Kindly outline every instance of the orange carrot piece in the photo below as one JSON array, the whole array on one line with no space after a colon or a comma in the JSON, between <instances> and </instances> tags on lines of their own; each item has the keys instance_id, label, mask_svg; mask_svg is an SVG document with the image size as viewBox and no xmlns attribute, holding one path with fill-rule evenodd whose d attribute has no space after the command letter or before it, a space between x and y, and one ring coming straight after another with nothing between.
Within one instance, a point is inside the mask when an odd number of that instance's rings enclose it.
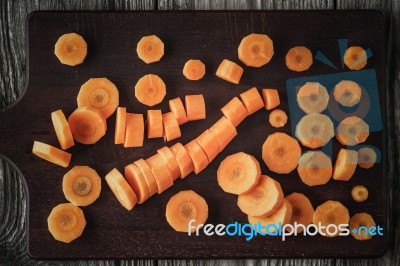
<instances>
[{"instance_id":1,"label":"orange carrot piece","mask_svg":"<svg viewBox=\"0 0 400 266\"><path fill-rule=\"evenodd\" d=\"M169 107L171 112L174 113L174 114L179 125L185 124L188 120L184 106L182 100L178 97L169 101Z\"/></svg>"},{"instance_id":2,"label":"orange carrot piece","mask_svg":"<svg viewBox=\"0 0 400 266\"><path fill-rule=\"evenodd\" d=\"M225 106L221 108L221 110L225 117L227 117L234 126L237 127L248 115L247 109L246 108L242 102L243 101L240 101L238 97L234 97L233 99L228 102Z\"/></svg>"},{"instance_id":3,"label":"orange carrot piece","mask_svg":"<svg viewBox=\"0 0 400 266\"><path fill-rule=\"evenodd\" d=\"M162 113L160 109L156 110L148 110L147 113L147 126L148 138L156 138L163 137L163 130L164 132L163 126Z\"/></svg>"},{"instance_id":4,"label":"orange carrot piece","mask_svg":"<svg viewBox=\"0 0 400 266\"><path fill-rule=\"evenodd\" d=\"M184 146L188 153L192 161L194 169L195 174L199 173L206 168L209 163L208 159L206 154L198 143L194 140L191 141Z\"/></svg>"},{"instance_id":5,"label":"orange carrot piece","mask_svg":"<svg viewBox=\"0 0 400 266\"><path fill-rule=\"evenodd\" d=\"M214 135L217 141L219 149L221 153L225 148L233 139L237 134L237 131L235 127L229 120L229 119L224 116L220 119L213 125L209 128L210 132Z\"/></svg>"},{"instance_id":6,"label":"orange carrot piece","mask_svg":"<svg viewBox=\"0 0 400 266\"><path fill-rule=\"evenodd\" d=\"M243 68L237 64L233 62L226 59L223 59L223 60L220 64L216 72L216 76L224 80L235 84L239 84L241 77L243 73Z\"/></svg>"},{"instance_id":7,"label":"orange carrot piece","mask_svg":"<svg viewBox=\"0 0 400 266\"><path fill-rule=\"evenodd\" d=\"M276 89L264 89L263 88L262 93L263 100L265 104L265 108L268 110L270 110L280 105L280 100L278 92Z\"/></svg>"},{"instance_id":8,"label":"orange carrot piece","mask_svg":"<svg viewBox=\"0 0 400 266\"><path fill-rule=\"evenodd\" d=\"M254 113L264 107L264 103L261 96L256 87L253 87L244 92L240 94L240 97L243 103L246 108L249 115L250 115Z\"/></svg>"},{"instance_id":9,"label":"orange carrot piece","mask_svg":"<svg viewBox=\"0 0 400 266\"><path fill-rule=\"evenodd\" d=\"M198 80L202 79L206 72L205 66L203 62L200 60L191 59L186 62L183 69L183 75L189 80Z\"/></svg>"},{"instance_id":10,"label":"orange carrot piece","mask_svg":"<svg viewBox=\"0 0 400 266\"><path fill-rule=\"evenodd\" d=\"M160 194L167 189L173 185L173 179L171 174L169 171L167 164L164 160L159 154L156 154L152 156L145 160L147 164L148 164L155 179L157 184L158 190L158 194Z\"/></svg>"},{"instance_id":11,"label":"orange carrot piece","mask_svg":"<svg viewBox=\"0 0 400 266\"><path fill-rule=\"evenodd\" d=\"M174 114L171 112L166 113L162 114L163 125L164 127L164 131L163 135L164 141L170 141L175 139L181 137L181 133L179 125L176 119Z\"/></svg>"},{"instance_id":12,"label":"orange carrot piece","mask_svg":"<svg viewBox=\"0 0 400 266\"><path fill-rule=\"evenodd\" d=\"M206 117L206 111L205 102L204 98L202 94L197 94L199 95L186 95L185 98L185 104L187 117L189 121L199 120L207 118Z\"/></svg>"},{"instance_id":13,"label":"orange carrot piece","mask_svg":"<svg viewBox=\"0 0 400 266\"><path fill-rule=\"evenodd\" d=\"M163 158L167 165L172 177L174 181L179 177L180 177L180 169L178 163L170 149L167 147L165 146L157 150L157 153Z\"/></svg>"},{"instance_id":14,"label":"orange carrot piece","mask_svg":"<svg viewBox=\"0 0 400 266\"><path fill-rule=\"evenodd\" d=\"M128 164L130 165L125 166L125 177L127 181L136 194L138 202L138 204L141 204L149 198L150 196L149 188L143 175L139 168L133 164Z\"/></svg>"},{"instance_id":15,"label":"orange carrot piece","mask_svg":"<svg viewBox=\"0 0 400 266\"><path fill-rule=\"evenodd\" d=\"M207 156L208 160L208 162L212 162L219 153L219 146L217 141L215 135L210 132L211 131L207 129L207 130L203 132L200 136L198 136L195 140L200 146L203 150Z\"/></svg>"},{"instance_id":16,"label":"orange carrot piece","mask_svg":"<svg viewBox=\"0 0 400 266\"><path fill-rule=\"evenodd\" d=\"M47 144L38 141L34 141L34 144L32 149L32 153L43 159L48 161L54 164L64 167L68 167L69 164L71 159L71 154L62 150Z\"/></svg>"},{"instance_id":17,"label":"orange carrot piece","mask_svg":"<svg viewBox=\"0 0 400 266\"><path fill-rule=\"evenodd\" d=\"M149 166L144 159L139 159L132 163L142 172L142 173L145 180L149 189L150 197L154 195L158 190L157 184L155 179L153 175Z\"/></svg>"},{"instance_id":18,"label":"orange carrot piece","mask_svg":"<svg viewBox=\"0 0 400 266\"><path fill-rule=\"evenodd\" d=\"M178 142L179 143L177 143L170 147L170 149L176 160L178 164L180 171L180 176L182 179L188 176L194 170L193 165L192 159L190 157L188 153L182 144Z\"/></svg>"},{"instance_id":19,"label":"orange carrot piece","mask_svg":"<svg viewBox=\"0 0 400 266\"><path fill-rule=\"evenodd\" d=\"M117 108L116 117L115 134L114 143L117 144L123 144L125 140L126 124L126 108L124 107L119 107Z\"/></svg>"},{"instance_id":20,"label":"orange carrot piece","mask_svg":"<svg viewBox=\"0 0 400 266\"><path fill-rule=\"evenodd\" d=\"M132 210L134 206L135 206L137 202L137 198L134 191L133 190L119 171L115 168L109 172L105 177L105 179L108 185L115 196L122 206L126 208L128 210Z\"/></svg>"},{"instance_id":21,"label":"orange carrot piece","mask_svg":"<svg viewBox=\"0 0 400 266\"><path fill-rule=\"evenodd\" d=\"M141 147L143 146L144 134L144 121L143 114L126 113L126 129L124 145L125 148L132 147Z\"/></svg>"},{"instance_id":22,"label":"orange carrot piece","mask_svg":"<svg viewBox=\"0 0 400 266\"><path fill-rule=\"evenodd\" d=\"M51 113L51 117L54 128L61 147L63 150L67 149L75 145L73 138L69 125L65 116L61 109Z\"/></svg>"}]
</instances>

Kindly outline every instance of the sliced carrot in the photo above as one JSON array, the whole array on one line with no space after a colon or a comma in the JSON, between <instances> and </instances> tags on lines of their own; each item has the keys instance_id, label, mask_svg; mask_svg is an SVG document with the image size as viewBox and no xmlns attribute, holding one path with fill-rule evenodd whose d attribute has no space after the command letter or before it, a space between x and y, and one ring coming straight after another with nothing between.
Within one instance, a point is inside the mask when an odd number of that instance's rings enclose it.
<instances>
[{"instance_id":1,"label":"sliced carrot","mask_svg":"<svg viewBox=\"0 0 400 266\"><path fill-rule=\"evenodd\" d=\"M198 143L194 140L191 141L184 146L192 161L195 174L199 173L206 168L209 163L208 159L206 154Z\"/></svg>"},{"instance_id":2,"label":"sliced carrot","mask_svg":"<svg viewBox=\"0 0 400 266\"><path fill-rule=\"evenodd\" d=\"M142 204L145 201L150 197L150 193L149 188L143 174L139 168L136 165L132 164L127 164L129 165L125 166L124 173L126 179L129 184L137 196L138 204Z\"/></svg>"},{"instance_id":3,"label":"sliced carrot","mask_svg":"<svg viewBox=\"0 0 400 266\"><path fill-rule=\"evenodd\" d=\"M339 152L337 156L333 172L333 179L335 180L348 181L353 175L356 169L356 168L358 161L358 155L357 151L353 150L344 149L342 148Z\"/></svg>"},{"instance_id":4,"label":"sliced carrot","mask_svg":"<svg viewBox=\"0 0 400 266\"><path fill-rule=\"evenodd\" d=\"M75 140L83 144L93 144L97 142L101 138L105 135L107 128L106 120L102 113L97 109L90 107L84 106L86 107L79 107L69 116L68 121L72 134Z\"/></svg>"},{"instance_id":5,"label":"sliced carrot","mask_svg":"<svg viewBox=\"0 0 400 266\"><path fill-rule=\"evenodd\" d=\"M257 34L253 33L246 36L242 39L238 48L238 56L241 61L247 66L254 67L260 67L266 65L270 61L274 54L274 50L273 43L269 36L265 34Z\"/></svg>"},{"instance_id":6,"label":"sliced carrot","mask_svg":"<svg viewBox=\"0 0 400 266\"><path fill-rule=\"evenodd\" d=\"M341 224L349 224L349 213L347 208L343 204L338 201L328 200L317 207L314 213L313 218L313 224L317 225L320 223L323 227L319 228L319 233L327 237L334 237L339 234L339 230L336 230L336 235L333 229L327 230L326 226L333 224L337 226Z\"/></svg>"},{"instance_id":7,"label":"sliced carrot","mask_svg":"<svg viewBox=\"0 0 400 266\"><path fill-rule=\"evenodd\" d=\"M182 100L178 97L169 101L169 107L171 112L173 112L179 125L185 124L188 120L184 106Z\"/></svg>"},{"instance_id":8,"label":"sliced carrot","mask_svg":"<svg viewBox=\"0 0 400 266\"><path fill-rule=\"evenodd\" d=\"M117 110L116 115L115 134L114 140L114 144L122 144L125 142L126 122L126 108L124 107L118 107Z\"/></svg>"},{"instance_id":9,"label":"sliced carrot","mask_svg":"<svg viewBox=\"0 0 400 266\"><path fill-rule=\"evenodd\" d=\"M150 36L146 36L142 37L140 41L138 42L136 52L137 50L138 57L142 60L147 64L148 64L160 61L164 54L164 44L160 38L155 35L148 35Z\"/></svg>"},{"instance_id":10,"label":"sliced carrot","mask_svg":"<svg viewBox=\"0 0 400 266\"><path fill-rule=\"evenodd\" d=\"M275 132L277 133L270 134L265 141L262 147L262 157L269 170L281 174L287 174L291 172L296 168L301 155L301 149L298 141L285 133L279 132Z\"/></svg>"},{"instance_id":11,"label":"sliced carrot","mask_svg":"<svg viewBox=\"0 0 400 266\"><path fill-rule=\"evenodd\" d=\"M294 192L289 195L285 197L290 203L292 207L292 215L289 223L294 226L295 224L296 223L302 225L304 225L304 229L302 226L294 227L296 232L299 233L303 232L303 231L308 225L312 223L314 213L314 209L310 201L304 194L296 192Z\"/></svg>"},{"instance_id":12,"label":"sliced carrot","mask_svg":"<svg viewBox=\"0 0 400 266\"><path fill-rule=\"evenodd\" d=\"M179 177L180 177L181 172L177 161L172 152L168 147L165 146L157 150L157 153L163 158L167 165L172 177L174 181Z\"/></svg>"},{"instance_id":13,"label":"sliced carrot","mask_svg":"<svg viewBox=\"0 0 400 266\"><path fill-rule=\"evenodd\" d=\"M148 74L139 79L134 89L135 93L135 96L139 102L143 104L151 107L158 104L162 102L166 94L166 86L162 79L158 75L152 74Z\"/></svg>"},{"instance_id":14,"label":"sliced carrot","mask_svg":"<svg viewBox=\"0 0 400 266\"><path fill-rule=\"evenodd\" d=\"M366 200L367 200L368 196L368 190L365 186L361 185L356 185L358 186L354 186L351 192L351 195L354 201L358 202L362 202Z\"/></svg>"},{"instance_id":15,"label":"sliced carrot","mask_svg":"<svg viewBox=\"0 0 400 266\"><path fill-rule=\"evenodd\" d=\"M362 47L358 46L352 46L348 48L347 48L344 55L344 62L347 67L352 70L359 70L364 68L367 64L367 56L366 52Z\"/></svg>"},{"instance_id":16,"label":"sliced carrot","mask_svg":"<svg viewBox=\"0 0 400 266\"><path fill-rule=\"evenodd\" d=\"M238 195L238 199L237 204L241 210L243 212L250 216L268 216L278 210L282 204L284 195L280 185L277 181L266 175L262 175L259 182L257 186L247 193Z\"/></svg>"},{"instance_id":17,"label":"sliced carrot","mask_svg":"<svg viewBox=\"0 0 400 266\"><path fill-rule=\"evenodd\" d=\"M52 163L63 167L68 167L69 164L71 159L71 154L62 150L47 144L38 141L34 141L34 144L32 149L32 153L39 157Z\"/></svg>"},{"instance_id":18,"label":"sliced carrot","mask_svg":"<svg viewBox=\"0 0 400 266\"><path fill-rule=\"evenodd\" d=\"M358 150L358 166L362 168L368 169L374 166L377 160L377 155L374 149L373 149L369 147L364 147Z\"/></svg>"},{"instance_id":19,"label":"sliced carrot","mask_svg":"<svg viewBox=\"0 0 400 266\"><path fill-rule=\"evenodd\" d=\"M238 195L248 192L258 185L261 175L261 171L259 162L251 155L247 154L243 152L239 152L226 157L221 163L218 168L217 173L217 178L219 186L226 192Z\"/></svg>"},{"instance_id":20,"label":"sliced carrot","mask_svg":"<svg viewBox=\"0 0 400 266\"><path fill-rule=\"evenodd\" d=\"M165 141L170 141L175 139L181 137L181 133L180 128L175 116L172 112L170 112L162 114L162 119L164 130L163 137Z\"/></svg>"},{"instance_id":21,"label":"sliced carrot","mask_svg":"<svg viewBox=\"0 0 400 266\"><path fill-rule=\"evenodd\" d=\"M204 63L200 60L191 59L186 62L183 69L183 75L189 80L200 80L204 76L206 71Z\"/></svg>"},{"instance_id":22,"label":"sliced carrot","mask_svg":"<svg viewBox=\"0 0 400 266\"><path fill-rule=\"evenodd\" d=\"M207 130L203 132L200 136L198 136L195 140L200 146L203 150L207 156L209 162L212 162L219 153L219 149L216 138L210 131L208 128Z\"/></svg>"},{"instance_id":23,"label":"sliced carrot","mask_svg":"<svg viewBox=\"0 0 400 266\"><path fill-rule=\"evenodd\" d=\"M235 84L239 84L241 78L243 73L243 68L237 64L229 60L225 59L223 59L223 60L220 64L216 72L216 76L224 80Z\"/></svg>"},{"instance_id":24,"label":"sliced carrot","mask_svg":"<svg viewBox=\"0 0 400 266\"><path fill-rule=\"evenodd\" d=\"M158 191L157 189L158 194L160 194L167 189L173 185L173 179L171 174L169 171L167 164L164 160L159 154L156 154L152 156L145 160L148 165L150 168L154 178L155 178L157 185Z\"/></svg>"},{"instance_id":25,"label":"sliced carrot","mask_svg":"<svg viewBox=\"0 0 400 266\"><path fill-rule=\"evenodd\" d=\"M229 119L224 116L221 118L214 124L209 128L210 132L214 135L217 141L219 149L221 153L225 148L234 138L237 134L237 131L235 127L229 120Z\"/></svg>"},{"instance_id":26,"label":"sliced carrot","mask_svg":"<svg viewBox=\"0 0 400 266\"><path fill-rule=\"evenodd\" d=\"M91 78L84 83L81 87L77 97L77 101L78 107L82 107L86 106L94 108L100 110L104 117L107 118L113 114L117 108L119 104L119 92L115 84L106 78Z\"/></svg>"},{"instance_id":27,"label":"sliced carrot","mask_svg":"<svg viewBox=\"0 0 400 266\"><path fill-rule=\"evenodd\" d=\"M367 123L362 119L356 116L352 116L344 119L340 122L336 128L336 137L339 142L344 145L353 146L365 142L369 135L369 127Z\"/></svg>"},{"instance_id":28,"label":"sliced carrot","mask_svg":"<svg viewBox=\"0 0 400 266\"><path fill-rule=\"evenodd\" d=\"M70 66L74 66L78 65L82 63L86 57L87 53L87 44L82 36L75 33L67 33L60 36L55 45L54 53L62 64L68 65Z\"/></svg>"},{"instance_id":29,"label":"sliced carrot","mask_svg":"<svg viewBox=\"0 0 400 266\"><path fill-rule=\"evenodd\" d=\"M64 114L61 109L51 113L51 117L54 128L59 142L61 147L63 150L67 149L75 145L73 138L68 122Z\"/></svg>"},{"instance_id":30,"label":"sliced carrot","mask_svg":"<svg viewBox=\"0 0 400 266\"><path fill-rule=\"evenodd\" d=\"M205 102L204 98L202 94L197 94L199 95L186 95L185 98L185 105L187 117L189 121L199 120L207 118L206 117L206 111Z\"/></svg>"},{"instance_id":31,"label":"sliced carrot","mask_svg":"<svg viewBox=\"0 0 400 266\"><path fill-rule=\"evenodd\" d=\"M297 46L292 48L287 52L287 53L285 57L286 65L289 69L296 72L300 72L305 71L309 69L313 63L313 58L312 53L307 47L301 46Z\"/></svg>"},{"instance_id":32,"label":"sliced carrot","mask_svg":"<svg viewBox=\"0 0 400 266\"><path fill-rule=\"evenodd\" d=\"M166 217L167 221L176 231L181 232L189 232L189 224L191 220L195 220L192 224L191 232L195 232L196 227L205 223L208 217L208 207L207 203L204 198L199 195L191 190L186 190L178 193L171 197L167 204L166 209Z\"/></svg>"},{"instance_id":33,"label":"sliced carrot","mask_svg":"<svg viewBox=\"0 0 400 266\"><path fill-rule=\"evenodd\" d=\"M127 113L126 116L126 128L124 146L125 148L132 147L141 147L143 146L144 136L144 121L143 114Z\"/></svg>"},{"instance_id":34,"label":"sliced carrot","mask_svg":"<svg viewBox=\"0 0 400 266\"><path fill-rule=\"evenodd\" d=\"M114 168L114 169L109 172L105 177L105 179L108 185L115 196L122 206L128 210L132 210L134 206L135 206L137 202L137 198L135 193L123 176L118 170Z\"/></svg>"},{"instance_id":35,"label":"sliced carrot","mask_svg":"<svg viewBox=\"0 0 400 266\"><path fill-rule=\"evenodd\" d=\"M299 106L301 110L307 114L316 113L321 113L328 107L329 99L329 94L327 90L323 85L318 82L307 82L302 86L301 86L297 93L296 99Z\"/></svg>"},{"instance_id":36,"label":"sliced carrot","mask_svg":"<svg viewBox=\"0 0 400 266\"><path fill-rule=\"evenodd\" d=\"M162 113L160 109L156 110L148 110L147 113L147 126L148 138L156 138L163 137L164 130L163 128L163 124Z\"/></svg>"},{"instance_id":37,"label":"sliced carrot","mask_svg":"<svg viewBox=\"0 0 400 266\"><path fill-rule=\"evenodd\" d=\"M158 189L156 181L153 175L149 166L144 159L139 159L132 163L142 172L142 173L149 189L150 197L157 193Z\"/></svg>"},{"instance_id":38,"label":"sliced carrot","mask_svg":"<svg viewBox=\"0 0 400 266\"><path fill-rule=\"evenodd\" d=\"M248 113L246 108L242 102L243 101L240 101L238 97L234 97L233 99L228 102L225 106L221 108L221 110L225 117L229 119L229 120L236 128L248 115Z\"/></svg>"},{"instance_id":39,"label":"sliced carrot","mask_svg":"<svg viewBox=\"0 0 400 266\"><path fill-rule=\"evenodd\" d=\"M288 118L288 117L284 111L280 109L276 109L272 111L269 116L269 122L273 127L278 128L284 127L286 125Z\"/></svg>"},{"instance_id":40,"label":"sliced carrot","mask_svg":"<svg viewBox=\"0 0 400 266\"><path fill-rule=\"evenodd\" d=\"M179 143L177 143L170 147L170 149L176 160L178 164L180 171L180 177L183 178L187 177L194 170L193 165L192 159L190 157L188 153L182 144L178 142Z\"/></svg>"},{"instance_id":41,"label":"sliced carrot","mask_svg":"<svg viewBox=\"0 0 400 266\"><path fill-rule=\"evenodd\" d=\"M353 216L352 216L349 222L349 229L353 237L357 240L367 240L371 239L374 235L366 233L370 230L371 227L375 227L376 225L375 221L374 220L370 214L366 213L357 213Z\"/></svg>"},{"instance_id":42,"label":"sliced carrot","mask_svg":"<svg viewBox=\"0 0 400 266\"><path fill-rule=\"evenodd\" d=\"M240 97L243 103L247 110L249 116L250 115L254 113L264 107L264 103L261 96L256 87L253 87L244 92L240 94Z\"/></svg>"},{"instance_id":43,"label":"sliced carrot","mask_svg":"<svg viewBox=\"0 0 400 266\"><path fill-rule=\"evenodd\" d=\"M268 231L258 231L259 233L264 234L272 233L276 232L275 227L269 225L274 224L278 229L281 223L281 225L289 224L292 214L292 208L290 202L284 198L282 203L281 205L275 212L268 216L257 217L249 216L248 217L249 224L254 225L260 223L261 225L266 227Z\"/></svg>"},{"instance_id":44,"label":"sliced carrot","mask_svg":"<svg viewBox=\"0 0 400 266\"><path fill-rule=\"evenodd\" d=\"M262 89L262 96L265 106L266 109L269 110L273 109L278 106L280 105L280 98L277 89L272 89L264 88L266 89Z\"/></svg>"},{"instance_id":45,"label":"sliced carrot","mask_svg":"<svg viewBox=\"0 0 400 266\"><path fill-rule=\"evenodd\" d=\"M333 94L335 101L339 103L343 106L350 107L357 105L360 101L362 93L362 90L359 84L353 81L349 80L343 80L336 84L333 90Z\"/></svg>"},{"instance_id":46,"label":"sliced carrot","mask_svg":"<svg viewBox=\"0 0 400 266\"><path fill-rule=\"evenodd\" d=\"M332 176L332 165L331 158L327 155L321 151L308 151L303 154L300 159L298 165L297 170L302 182L309 186L313 186L326 184L330 180Z\"/></svg>"}]
</instances>

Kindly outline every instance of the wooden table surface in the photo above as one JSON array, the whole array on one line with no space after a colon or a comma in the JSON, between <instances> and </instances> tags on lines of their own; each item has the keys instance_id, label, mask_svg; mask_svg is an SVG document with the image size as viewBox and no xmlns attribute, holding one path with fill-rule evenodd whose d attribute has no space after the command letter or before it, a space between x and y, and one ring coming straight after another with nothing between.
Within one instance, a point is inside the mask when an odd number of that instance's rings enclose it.
<instances>
[{"instance_id":1,"label":"wooden table surface","mask_svg":"<svg viewBox=\"0 0 400 266\"><path fill-rule=\"evenodd\" d=\"M56 265L60 264L77 265L171 265L179 264L200 265L230 264L259 265L400 265L400 187L399 183L400 171L399 155L400 141L400 0L259 0L255 1L235 0L106 0L0 0L0 109L12 104L20 95L26 79L25 74L26 69L25 58L26 54L25 45L25 19L30 12L37 10L178 10L182 9L197 10L237 10L312 9L316 10L337 9L377 9L385 15L387 23L386 33L388 37L387 50L386 104L387 120L387 170L389 177L390 196L389 229L386 233L389 235L389 245L387 253L381 258L367 260L363 259L352 260L342 259L244 260L239 261L215 260L206 260L196 261L192 260L178 261L165 260L159 261L146 260L140 261L70 261L66 262L52 261L43 262L33 260L27 255L26 224L26 195L21 178L9 163L0 159L0 265L30 265L43 264Z\"/></svg>"}]
</instances>

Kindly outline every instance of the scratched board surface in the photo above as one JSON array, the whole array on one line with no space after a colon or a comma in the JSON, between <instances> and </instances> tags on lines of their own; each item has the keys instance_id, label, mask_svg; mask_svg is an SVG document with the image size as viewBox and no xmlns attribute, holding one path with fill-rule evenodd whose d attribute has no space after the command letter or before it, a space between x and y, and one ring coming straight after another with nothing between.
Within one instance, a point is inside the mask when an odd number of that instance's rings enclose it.
<instances>
[{"instance_id":1,"label":"scratched board surface","mask_svg":"<svg viewBox=\"0 0 400 266\"><path fill-rule=\"evenodd\" d=\"M250 116L237 128L239 134L220 155L201 173L175 182L174 186L136 207L130 213L121 207L104 181L104 176L114 167L122 172L124 166L140 158L148 158L165 145L170 146L178 141L184 144L195 138L221 117L220 108L233 97L254 86L259 89L267 87L278 88L281 99L280 108L288 112L296 109L290 106L291 87L302 81L319 80L327 75L348 75L349 69L342 68L338 39L346 39L349 45L360 45L372 51L366 71L375 82L374 112L381 112L378 116L384 117L382 105L384 66L384 18L377 12L338 11L320 12L258 12L39 12L31 14L28 20L28 84L25 93L15 105L0 113L0 153L14 163L24 177L28 193L29 216L28 220L29 252L35 258L54 259L65 258L215 258L264 257L362 257L382 255L386 247L386 236L376 236L368 241L357 241L350 236L332 238L304 236L289 237L283 242L280 237L258 236L249 241L243 236L206 236L203 232L197 237L175 232L165 220L165 206L171 196L182 190L194 190L205 198L209 206L209 224L247 223L247 218L236 205L237 197L223 192L216 182L216 170L223 157L241 151L254 155L261 163L262 172L271 176L280 182L285 195L295 191L303 193L309 197L314 207L329 199L338 200L347 206L351 215L357 212L369 212L378 224L386 229L386 173L384 169L385 157L370 170L358 169L349 182L331 181L324 186L308 187L301 182L296 171L286 175L276 174L268 170L261 157L261 145L269 134L280 130L292 135L291 121L281 129L274 129L267 122L269 112L264 109ZM150 72L161 76L167 85L167 95L163 102L155 107L167 112L169 99L190 94L204 94L208 118L204 120L191 122L181 126L182 137L166 144L162 139L145 139L144 147L127 149L113 143L115 116L109 117L107 135L94 145L88 146L78 144L68 150L73 154L70 166L66 169L48 163L31 154L32 142L36 140L59 146L49 117L52 111L62 109L68 116L76 107L76 96L81 85L91 77L108 77L120 90L120 106L126 106L129 112L145 113L148 108L135 100L133 88L139 78ZM53 207L66 201L61 189L62 177L74 165L88 165L96 169L103 179L101 196L94 204L83 208L87 222L83 236L69 244L55 241L47 229L47 217ZM242 38L252 32L268 34L274 42L275 53L270 63L262 68L246 68L239 85L231 84L217 78L214 74L221 60L225 58L238 62L237 48ZM88 43L88 55L84 63L76 67L62 66L52 52L59 36L68 32L76 32L82 35ZM333 64L316 60L308 71L301 73L290 72L285 66L285 54L292 46L305 45L315 54L319 51ZM135 55L136 44L143 35L158 35L165 42L165 55L160 62L146 65ZM207 74L200 82L187 81L182 74L182 68L187 59L199 58L206 64ZM363 183L370 191L369 199L363 203L355 203L350 196L351 187ZM366 142L384 154L383 126L370 134ZM342 146L334 139L329 145L333 160ZM289 119L297 119L297 113L290 113Z\"/></svg>"}]
</instances>

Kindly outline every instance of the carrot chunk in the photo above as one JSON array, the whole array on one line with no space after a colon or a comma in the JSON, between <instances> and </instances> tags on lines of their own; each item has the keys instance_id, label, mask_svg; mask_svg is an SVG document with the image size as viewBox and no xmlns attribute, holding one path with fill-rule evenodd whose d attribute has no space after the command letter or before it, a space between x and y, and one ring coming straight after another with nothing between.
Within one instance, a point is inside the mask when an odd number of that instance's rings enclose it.
<instances>
[{"instance_id":1,"label":"carrot chunk","mask_svg":"<svg viewBox=\"0 0 400 266\"><path fill-rule=\"evenodd\" d=\"M185 124L188 120L184 106L182 100L178 97L169 101L169 105L170 111L174 114L179 125Z\"/></svg>"},{"instance_id":2,"label":"carrot chunk","mask_svg":"<svg viewBox=\"0 0 400 266\"><path fill-rule=\"evenodd\" d=\"M180 177L180 169L177 161L172 152L168 147L165 146L157 150L157 153L163 158L166 163L174 181L179 177Z\"/></svg>"},{"instance_id":3,"label":"carrot chunk","mask_svg":"<svg viewBox=\"0 0 400 266\"><path fill-rule=\"evenodd\" d=\"M126 108L124 107L118 107L117 110L116 115L115 134L114 140L114 144L122 144L125 142L126 122Z\"/></svg>"},{"instance_id":4,"label":"carrot chunk","mask_svg":"<svg viewBox=\"0 0 400 266\"><path fill-rule=\"evenodd\" d=\"M195 174L199 173L206 168L209 163L208 159L206 154L198 143L194 140L191 141L184 146L192 161Z\"/></svg>"},{"instance_id":5,"label":"carrot chunk","mask_svg":"<svg viewBox=\"0 0 400 266\"><path fill-rule=\"evenodd\" d=\"M182 144L178 142L179 143L177 143L170 147L170 149L176 160L178 164L180 171L180 176L182 179L188 176L194 170L193 165L192 159L190 157L188 153Z\"/></svg>"},{"instance_id":6,"label":"carrot chunk","mask_svg":"<svg viewBox=\"0 0 400 266\"><path fill-rule=\"evenodd\" d=\"M264 103L260 94L257 89L258 88L253 87L244 92L240 94L240 97L243 103L246 108L249 115L253 114L254 113L264 107Z\"/></svg>"},{"instance_id":7,"label":"carrot chunk","mask_svg":"<svg viewBox=\"0 0 400 266\"><path fill-rule=\"evenodd\" d=\"M144 134L144 121L143 114L127 113L126 116L126 129L124 145L125 148L132 147L141 147L143 146Z\"/></svg>"},{"instance_id":8,"label":"carrot chunk","mask_svg":"<svg viewBox=\"0 0 400 266\"><path fill-rule=\"evenodd\" d=\"M145 160L148 165L149 166L154 177L156 181L158 190L158 194L160 194L167 189L173 185L173 179L170 172L169 171L167 163L164 160L159 154L156 154L152 156Z\"/></svg>"},{"instance_id":9,"label":"carrot chunk","mask_svg":"<svg viewBox=\"0 0 400 266\"><path fill-rule=\"evenodd\" d=\"M114 168L114 169L109 172L105 177L105 179L108 185L115 196L122 206L128 210L132 210L134 206L135 206L137 202L137 198L135 193L122 175L118 170Z\"/></svg>"},{"instance_id":10,"label":"carrot chunk","mask_svg":"<svg viewBox=\"0 0 400 266\"><path fill-rule=\"evenodd\" d=\"M240 101L238 97L234 97L233 99L228 102L225 106L221 108L221 110L225 117L228 118L231 123L236 127L248 116L248 113L246 108L242 102Z\"/></svg>"},{"instance_id":11,"label":"carrot chunk","mask_svg":"<svg viewBox=\"0 0 400 266\"><path fill-rule=\"evenodd\" d=\"M148 138L156 138L163 137L164 130L163 127L162 113L160 109L156 110L148 110L147 113L147 126Z\"/></svg>"},{"instance_id":12,"label":"carrot chunk","mask_svg":"<svg viewBox=\"0 0 400 266\"><path fill-rule=\"evenodd\" d=\"M71 131L67 120L62 110L58 110L51 113L51 117L54 128L61 147L64 150L69 148L75 145Z\"/></svg>"},{"instance_id":13,"label":"carrot chunk","mask_svg":"<svg viewBox=\"0 0 400 266\"><path fill-rule=\"evenodd\" d=\"M189 80L198 80L202 79L206 72L205 66L203 62L200 60L191 59L186 62L183 69L183 75Z\"/></svg>"},{"instance_id":14,"label":"carrot chunk","mask_svg":"<svg viewBox=\"0 0 400 266\"><path fill-rule=\"evenodd\" d=\"M199 120L207 118L206 117L206 110L204 98L202 94L197 94L199 95L186 95L185 98L185 104L187 117L189 121Z\"/></svg>"},{"instance_id":15,"label":"carrot chunk","mask_svg":"<svg viewBox=\"0 0 400 266\"><path fill-rule=\"evenodd\" d=\"M181 133L180 128L175 116L172 112L170 112L162 114L163 125L164 129L163 137L165 141L170 141L175 139L181 137Z\"/></svg>"},{"instance_id":16,"label":"carrot chunk","mask_svg":"<svg viewBox=\"0 0 400 266\"><path fill-rule=\"evenodd\" d=\"M32 149L32 153L39 157L52 163L63 167L68 167L69 164L71 159L71 154L60 149L56 148L52 146L38 141L34 141L34 144Z\"/></svg>"},{"instance_id":17,"label":"carrot chunk","mask_svg":"<svg viewBox=\"0 0 400 266\"><path fill-rule=\"evenodd\" d=\"M143 174L137 166L133 164L129 164L124 169L125 173L125 177L128 183L131 187L137 196L138 204L141 204L149 198L150 196L149 188L147 184Z\"/></svg>"},{"instance_id":18,"label":"carrot chunk","mask_svg":"<svg viewBox=\"0 0 400 266\"><path fill-rule=\"evenodd\" d=\"M241 78L243 73L243 68L237 64L229 60L225 59L223 59L223 60L220 64L216 72L216 76L224 80L235 84L239 84Z\"/></svg>"},{"instance_id":19,"label":"carrot chunk","mask_svg":"<svg viewBox=\"0 0 400 266\"><path fill-rule=\"evenodd\" d=\"M209 128L210 132L214 135L217 141L219 149L221 153L225 148L234 138L237 134L237 131L234 125L224 116L223 117L219 119L216 123Z\"/></svg>"},{"instance_id":20,"label":"carrot chunk","mask_svg":"<svg viewBox=\"0 0 400 266\"><path fill-rule=\"evenodd\" d=\"M142 173L148 187L150 195L150 197L157 193L158 189L156 181L153 175L149 166L144 159L139 159L132 163L142 172Z\"/></svg>"},{"instance_id":21,"label":"carrot chunk","mask_svg":"<svg viewBox=\"0 0 400 266\"><path fill-rule=\"evenodd\" d=\"M269 110L273 109L278 106L280 105L280 98L278 92L278 90L265 88L266 89L262 89L262 95L265 106L266 109Z\"/></svg>"}]
</instances>

